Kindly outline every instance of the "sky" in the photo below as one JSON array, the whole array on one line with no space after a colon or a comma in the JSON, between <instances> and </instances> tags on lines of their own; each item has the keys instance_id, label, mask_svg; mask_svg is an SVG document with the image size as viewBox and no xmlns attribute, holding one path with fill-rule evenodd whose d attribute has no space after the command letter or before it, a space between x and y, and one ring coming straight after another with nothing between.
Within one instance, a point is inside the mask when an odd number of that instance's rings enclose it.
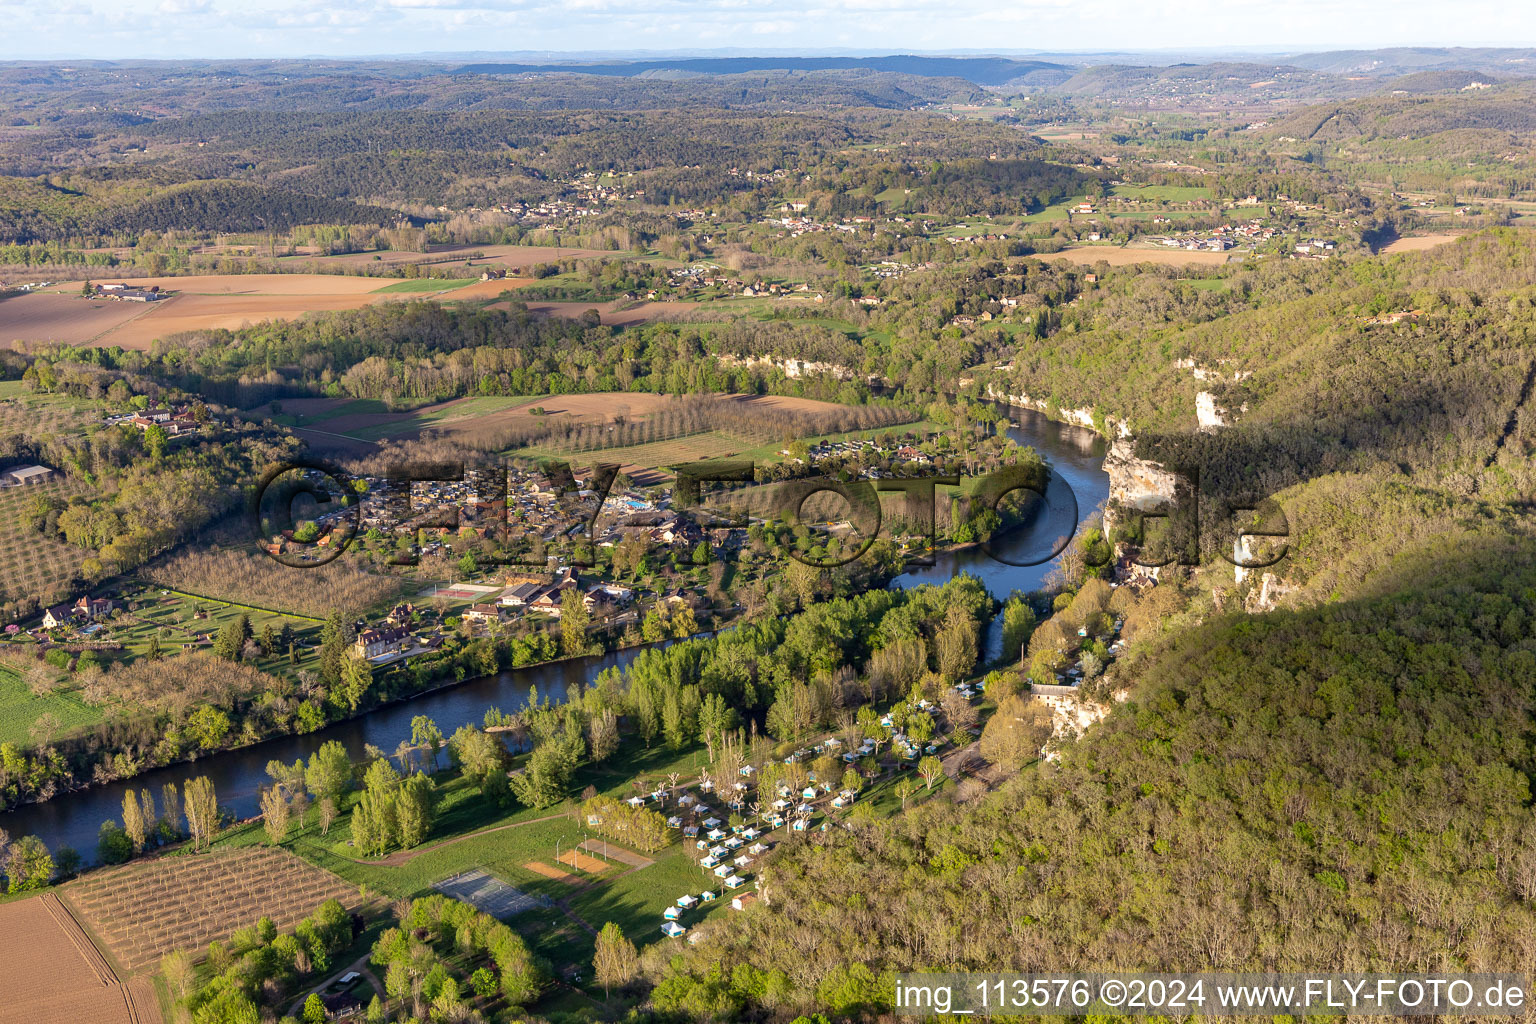
<instances>
[{"instance_id":1,"label":"sky","mask_svg":"<svg viewBox=\"0 0 1536 1024\"><path fill-rule=\"evenodd\" d=\"M0 0L0 59L361 56L472 51L791 50L884 52L1186 50L1229 47L1280 52L1409 45L1536 46L1536 4L1485 0L1262 0L634 0L63 0L55 2Z\"/></svg>"}]
</instances>

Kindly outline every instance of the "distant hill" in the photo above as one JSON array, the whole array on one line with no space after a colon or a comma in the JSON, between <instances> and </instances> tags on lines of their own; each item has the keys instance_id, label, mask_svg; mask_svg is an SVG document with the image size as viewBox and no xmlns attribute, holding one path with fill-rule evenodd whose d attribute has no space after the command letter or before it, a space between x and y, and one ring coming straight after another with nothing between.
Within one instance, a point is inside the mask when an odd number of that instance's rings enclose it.
<instances>
[{"instance_id":1,"label":"distant hill","mask_svg":"<svg viewBox=\"0 0 1536 1024\"><path fill-rule=\"evenodd\" d=\"M1478 71L1504 75L1536 76L1536 49L1527 48L1407 47L1372 50L1348 50L1311 53L1286 57L1286 63L1302 68L1349 76L1393 77L1421 71L1440 70Z\"/></svg>"},{"instance_id":2,"label":"distant hill","mask_svg":"<svg viewBox=\"0 0 1536 1024\"><path fill-rule=\"evenodd\" d=\"M1238 62L1219 62L1200 64L1184 63L1170 66L1104 65L1080 70L1052 88L1055 92L1089 98L1161 101L1172 99L1241 100L1284 98L1316 98L1354 94L1363 95L1380 88L1378 83L1350 82L1331 74L1288 65Z\"/></svg>"},{"instance_id":3,"label":"distant hill","mask_svg":"<svg viewBox=\"0 0 1536 1024\"><path fill-rule=\"evenodd\" d=\"M1491 75L1485 72L1456 69L1425 71L1390 79L1379 91L1388 94L1423 94L1483 89L1509 82L1520 81L1515 78Z\"/></svg>"},{"instance_id":4,"label":"distant hill","mask_svg":"<svg viewBox=\"0 0 1536 1024\"><path fill-rule=\"evenodd\" d=\"M1475 131L1492 131L1523 135L1536 132L1536 88L1529 82L1481 89L1468 89L1428 96L1395 87L1402 95L1380 94L1343 103L1321 104L1300 109L1275 121L1266 131L1270 136L1304 140L1335 141L1409 137L1421 140L1442 133L1464 134Z\"/></svg>"},{"instance_id":5,"label":"distant hill","mask_svg":"<svg viewBox=\"0 0 1536 1024\"><path fill-rule=\"evenodd\" d=\"M981 86L998 86L1022 80L1045 85L1068 79L1074 70L1064 65L1040 61L987 57L970 58L893 55L877 57L758 57L690 58L636 61L532 63L480 63L464 65L454 70L459 74L491 74L574 73L614 77L631 77L660 72L687 72L704 75L729 75L767 71L867 70L925 77L958 78Z\"/></svg>"}]
</instances>

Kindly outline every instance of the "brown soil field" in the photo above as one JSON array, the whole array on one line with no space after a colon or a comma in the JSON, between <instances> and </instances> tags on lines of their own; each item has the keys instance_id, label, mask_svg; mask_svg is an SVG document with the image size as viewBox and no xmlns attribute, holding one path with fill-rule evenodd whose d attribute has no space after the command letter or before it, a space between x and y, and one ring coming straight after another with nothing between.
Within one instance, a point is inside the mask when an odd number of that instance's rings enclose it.
<instances>
[{"instance_id":1,"label":"brown soil field","mask_svg":"<svg viewBox=\"0 0 1536 1024\"><path fill-rule=\"evenodd\" d=\"M297 318L311 312L355 309L383 298L369 295L289 296L257 295L209 295L183 294L159 302L151 314L129 322L98 337L97 344L119 346L126 349L146 349L156 340L179 332L218 329L234 330L268 320Z\"/></svg>"},{"instance_id":2,"label":"brown soil field","mask_svg":"<svg viewBox=\"0 0 1536 1024\"><path fill-rule=\"evenodd\" d=\"M67 344L87 344L107 332L151 311L151 305L110 300L86 300L73 293L37 292L0 300L0 345L13 345L18 342L57 342Z\"/></svg>"},{"instance_id":3,"label":"brown soil field","mask_svg":"<svg viewBox=\"0 0 1536 1024\"><path fill-rule=\"evenodd\" d=\"M442 291L385 292L401 279L317 274L255 274L247 275L210 275L132 279L136 288L158 285L172 295L151 305L114 301L91 302L77 297L78 285L68 284L0 303L0 342L53 340L143 349L155 340L178 332L217 329L236 329L267 320L297 318L311 312L355 309L378 302L439 298L443 300L494 298L509 288L518 288L527 281L507 280L475 283Z\"/></svg>"},{"instance_id":4,"label":"brown soil field","mask_svg":"<svg viewBox=\"0 0 1536 1024\"><path fill-rule=\"evenodd\" d=\"M499 298L503 292L523 288L535 282L530 278L509 278L495 280L477 281L463 287L454 289L442 296L442 301L482 300Z\"/></svg>"},{"instance_id":5,"label":"brown soil field","mask_svg":"<svg viewBox=\"0 0 1536 1024\"><path fill-rule=\"evenodd\" d=\"M267 914L282 929L290 928L328 898L335 898L350 907L358 903L358 889L329 872L309 865L285 851L262 847L187 856L164 857L93 872L60 888L59 893L69 907L104 943L118 963L133 970L153 966L166 951L198 949Z\"/></svg>"},{"instance_id":6,"label":"brown soil field","mask_svg":"<svg viewBox=\"0 0 1536 1024\"><path fill-rule=\"evenodd\" d=\"M153 304L80 300L76 283L63 283L45 291L0 301L0 344L53 341L146 349L156 340L179 332L221 329L235 330L265 321L298 318L308 313L356 309L377 302L436 299L442 302L496 300L505 292L527 286L532 279L518 278L474 282L440 291L386 292L403 279L317 274L235 274L131 279L135 287L158 285L172 295ZM537 314L575 318L588 308L598 308L604 325L625 326L663 318L697 307L695 302L649 302L618 312L615 303L534 302L528 307ZM564 254L602 254L592 250L560 250ZM498 251L531 247L489 247Z\"/></svg>"},{"instance_id":7,"label":"brown soil field","mask_svg":"<svg viewBox=\"0 0 1536 1024\"><path fill-rule=\"evenodd\" d=\"M148 977L123 982L92 940L54 894L47 894L0 906L0 963L5 965L5 986L0 1001L0 1024L34 1024L65 1020L74 1024L158 1024L161 1015Z\"/></svg>"},{"instance_id":8,"label":"brown soil field","mask_svg":"<svg viewBox=\"0 0 1536 1024\"><path fill-rule=\"evenodd\" d=\"M1065 259L1075 263L1091 265L1102 260L1112 266L1122 266L1140 263L1153 263L1175 266L1217 266L1225 264L1229 258L1226 253L1177 249L1123 248L1116 246L1089 246L1071 246L1057 253L1039 254L1034 258L1044 260Z\"/></svg>"},{"instance_id":9,"label":"brown soil field","mask_svg":"<svg viewBox=\"0 0 1536 1024\"><path fill-rule=\"evenodd\" d=\"M400 279L390 278L353 277L327 274L234 274L230 275L203 275L122 279L136 288L146 288L157 285L163 290L182 296L203 295L277 296L331 296L371 293ZM78 292L80 287L78 283L65 283L48 291ZM104 278L96 283L109 283L111 278Z\"/></svg>"},{"instance_id":10,"label":"brown soil field","mask_svg":"<svg viewBox=\"0 0 1536 1024\"><path fill-rule=\"evenodd\" d=\"M1397 238L1379 251L1384 254L1423 251L1461 238L1461 234L1443 233L1441 234L1429 234Z\"/></svg>"}]
</instances>

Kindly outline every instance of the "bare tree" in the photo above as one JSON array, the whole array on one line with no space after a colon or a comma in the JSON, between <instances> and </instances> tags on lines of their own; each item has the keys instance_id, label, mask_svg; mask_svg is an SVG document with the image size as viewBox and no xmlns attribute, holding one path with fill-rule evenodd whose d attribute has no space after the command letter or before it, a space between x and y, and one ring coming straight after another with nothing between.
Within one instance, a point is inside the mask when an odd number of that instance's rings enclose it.
<instances>
[{"instance_id":1,"label":"bare tree","mask_svg":"<svg viewBox=\"0 0 1536 1024\"><path fill-rule=\"evenodd\" d=\"M192 837L195 849L199 851L206 849L218 825L218 813L216 793L212 782L205 776L188 781L185 792L185 804L188 829Z\"/></svg>"},{"instance_id":2,"label":"bare tree","mask_svg":"<svg viewBox=\"0 0 1536 1024\"><path fill-rule=\"evenodd\" d=\"M286 839L289 828L291 808L281 787L274 785L263 790L260 799L263 821L263 827L272 846L278 846Z\"/></svg>"}]
</instances>

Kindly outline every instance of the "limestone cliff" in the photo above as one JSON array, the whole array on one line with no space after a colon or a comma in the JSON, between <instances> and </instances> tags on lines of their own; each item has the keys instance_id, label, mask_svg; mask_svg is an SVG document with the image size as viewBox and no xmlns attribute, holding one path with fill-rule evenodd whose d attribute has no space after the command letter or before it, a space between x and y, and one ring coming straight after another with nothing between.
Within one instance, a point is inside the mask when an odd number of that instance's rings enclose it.
<instances>
[{"instance_id":1,"label":"limestone cliff","mask_svg":"<svg viewBox=\"0 0 1536 1024\"><path fill-rule=\"evenodd\" d=\"M1115 510L1133 508L1149 511L1169 505L1176 500L1176 489L1179 483L1178 476L1158 463L1138 458L1134 452L1134 441L1123 438L1113 440L1102 467L1109 477L1109 491L1105 514L1106 529L1113 529Z\"/></svg>"}]
</instances>

